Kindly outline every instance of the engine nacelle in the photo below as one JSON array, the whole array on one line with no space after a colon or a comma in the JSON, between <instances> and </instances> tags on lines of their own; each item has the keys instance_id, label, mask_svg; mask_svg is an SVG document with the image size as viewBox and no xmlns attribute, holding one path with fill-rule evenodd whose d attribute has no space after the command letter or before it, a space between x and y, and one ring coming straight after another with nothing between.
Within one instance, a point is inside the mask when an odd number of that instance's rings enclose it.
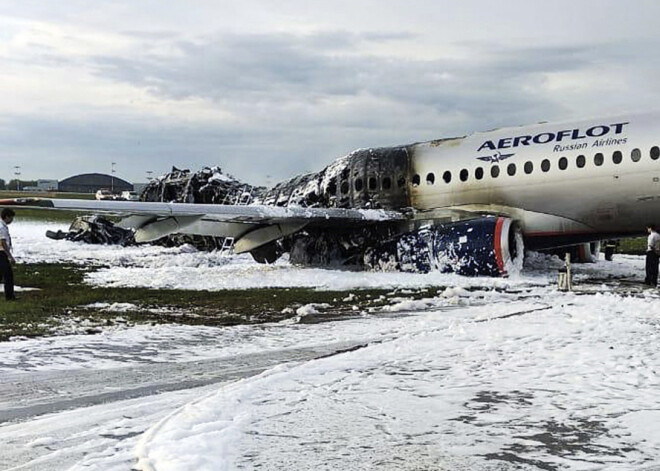
<instances>
[{"instance_id":1,"label":"engine nacelle","mask_svg":"<svg viewBox=\"0 0 660 471\"><path fill-rule=\"evenodd\" d=\"M365 255L365 264L372 267L395 268L406 271L427 272L434 270L455 273L468 276L507 276L511 268L521 269L524 252L522 236L517 224L509 218L499 217L485 217L466 221L423 227L416 231L402 235L396 240L378 247Z\"/></svg>"}]
</instances>

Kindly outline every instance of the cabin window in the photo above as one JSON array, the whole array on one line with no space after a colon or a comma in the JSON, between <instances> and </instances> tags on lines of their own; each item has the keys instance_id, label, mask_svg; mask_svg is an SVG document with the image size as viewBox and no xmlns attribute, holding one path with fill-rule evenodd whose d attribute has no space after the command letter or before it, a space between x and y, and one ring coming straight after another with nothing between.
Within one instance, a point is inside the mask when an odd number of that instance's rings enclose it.
<instances>
[{"instance_id":1,"label":"cabin window","mask_svg":"<svg viewBox=\"0 0 660 471\"><path fill-rule=\"evenodd\" d=\"M452 178L452 175L450 171L445 171L443 175L443 179L445 182L446 183L450 183Z\"/></svg>"},{"instance_id":2,"label":"cabin window","mask_svg":"<svg viewBox=\"0 0 660 471\"><path fill-rule=\"evenodd\" d=\"M482 167L477 167L475 170L475 177L477 180L481 180L482 179L484 175L484 171Z\"/></svg>"},{"instance_id":3,"label":"cabin window","mask_svg":"<svg viewBox=\"0 0 660 471\"><path fill-rule=\"evenodd\" d=\"M616 164L620 164L622 162L623 158L623 156L621 152L619 151L615 151L613 154L612 158L614 163Z\"/></svg>"},{"instance_id":4,"label":"cabin window","mask_svg":"<svg viewBox=\"0 0 660 471\"><path fill-rule=\"evenodd\" d=\"M469 174L468 170L466 169L462 169L460 173L460 180L463 182L467 181Z\"/></svg>"},{"instance_id":5,"label":"cabin window","mask_svg":"<svg viewBox=\"0 0 660 471\"><path fill-rule=\"evenodd\" d=\"M567 158L563 157L561 158L560 158L558 162L558 166L560 170L566 170L568 166L568 162Z\"/></svg>"},{"instance_id":6,"label":"cabin window","mask_svg":"<svg viewBox=\"0 0 660 471\"><path fill-rule=\"evenodd\" d=\"M420 184L421 179L419 175L417 174L415 174L412 179L412 185L415 186L419 186Z\"/></svg>"},{"instance_id":7,"label":"cabin window","mask_svg":"<svg viewBox=\"0 0 660 471\"><path fill-rule=\"evenodd\" d=\"M516 173L516 165L513 163L512 163L507 166L507 172L509 176L514 176Z\"/></svg>"},{"instance_id":8,"label":"cabin window","mask_svg":"<svg viewBox=\"0 0 660 471\"><path fill-rule=\"evenodd\" d=\"M524 165L524 172L527 174L531 174L533 171L533 164L531 161L527 161Z\"/></svg>"},{"instance_id":9,"label":"cabin window","mask_svg":"<svg viewBox=\"0 0 660 471\"><path fill-rule=\"evenodd\" d=\"M328 186L328 194L332 195L336 195L337 191L337 184L336 177L334 177L330 179Z\"/></svg>"},{"instance_id":10,"label":"cabin window","mask_svg":"<svg viewBox=\"0 0 660 471\"><path fill-rule=\"evenodd\" d=\"M405 185L406 181L404 176L399 176L399 178L397 180L397 184L398 188L403 188Z\"/></svg>"},{"instance_id":11,"label":"cabin window","mask_svg":"<svg viewBox=\"0 0 660 471\"><path fill-rule=\"evenodd\" d=\"M547 172L550 170L551 164L549 160L548 159L544 159L541 164L541 168L543 172Z\"/></svg>"},{"instance_id":12,"label":"cabin window","mask_svg":"<svg viewBox=\"0 0 660 471\"><path fill-rule=\"evenodd\" d=\"M354 186L356 191L362 191L363 187L363 179L361 178L357 178L355 181Z\"/></svg>"},{"instance_id":13,"label":"cabin window","mask_svg":"<svg viewBox=\"0 0 660 471\"><path fill-rule=\"evenodd\" d=\"M435 177L434 173L428 173L426 177L426 183L429 185L433 185L435 182Z\"/></svg>"},{"instance_id":14,"label":"cabin window","mask_svg":"<svg viewBox=\"0 0 660 471\"><path fill-rule=\"evenodd\" d=\"M390 177L385 177L382 182L382 186L383 190L390 190L392 186L392 182Z\"/></svg>"},{"instance_id":15,"label":"cabin window","mask_svg":"<svg viewBox=\"0 0 660 471\"><path fill-rule=\"evenodd\" d=\"M594 157L594 164L597 166L602 166L604 162L604 155L601 153L596 153Z\"/></svg>"},{"instance_id":16,"label":"cabin window","mask_svg":"<svg viewBox=\"0 0 660 471\"><path fill-rule=\"evenodd\" d=\"M350 169L349 167L345 167L341 172L341 178L342 180L346 180L349 178L350 174Z\"/></svg>"},{"instance_id":17,"label":"cabin window","mask_svg":"<svg viewBox=\"0 0 660 471\"><path fill-rule=\"evenodd\" d=\"M641 153L640 149L636 148L632 150L631 154L631 158L633 162L638 162L641 158Z\"/></svg>"},{"instance_id":18,"label":"cabin window","mask_svg":"<svg viewBox=\"0 0 660 471\"><path fill-rule=\"evenodd\" d=\"M585 167L586 163L586 159L584 155L579 155L576 159L576 165L578 168L582 168Z\"/></svg>"},{"instance_id":19,"label":"cabin window","mask_svg":"<svg viewBox=\"0 0 660 471\"><path fill-rule=\"evenodd\" d=\"M500 169L498 165L493 165L490 172L492 178L496 178L498 177L500 173Z\"/></svg>"},{"instance_id":20,"label":"cabin window","mask_svg":"<svg viewBox=\"0 0 660 471\"><path fill-rule=\"evenodd\" d=\"M377 190L378 184L377 179L374 177L370 177L368 181L368 184L369 190L373 191Z\"/></svg>"},{"instance_id":21,"label":"cabin window","mask_svg":"<svg viewBox=\"0 0 660 471\"><path fill-rule=\"evenodd\" d=\"M341 186L340 187L341 193L345 195L346 194L349 192L349 185L348 181L345 180L341 182Z\"/></svg>"},{"instance_id":22,"label":"cabin window","mask_svg":"<svg viewBox=\"0 0 660 471\"><path fill-rule=\"evenodd\" d=\"M657 160L660 156L660 147L656 146L655 146L651 148L650 152L650 156L652 160Z\"/></svg>"}]
</instances>

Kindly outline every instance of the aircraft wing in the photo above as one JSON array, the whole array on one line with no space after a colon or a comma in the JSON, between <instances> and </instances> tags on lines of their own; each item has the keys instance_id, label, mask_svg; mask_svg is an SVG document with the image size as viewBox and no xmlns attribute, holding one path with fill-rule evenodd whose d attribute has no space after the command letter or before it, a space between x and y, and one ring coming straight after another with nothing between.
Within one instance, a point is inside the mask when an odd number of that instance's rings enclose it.
<instances>
[{"instance_id":1,"label":"aircraft wing","mask_svg":"<svg viewBox=\"0 0 660 471\"><path fill-rule=\"evenodd\" d=\"M292 234L307 226L335 226L344 224L352 226L401 221L409 219L403 212L386 210L367 210L332 208L281 207L258 205L226 205L116 201L64 199L20 198L0 200L0 206L10 206L96 213L118 216L122 220L116 225L136 230L135 237L137 242L148 242L173 233L179 233L226 237L232 237L236 240L235 249L237 253L246 252L284 236Z\"/></svg>"}]
</instances>

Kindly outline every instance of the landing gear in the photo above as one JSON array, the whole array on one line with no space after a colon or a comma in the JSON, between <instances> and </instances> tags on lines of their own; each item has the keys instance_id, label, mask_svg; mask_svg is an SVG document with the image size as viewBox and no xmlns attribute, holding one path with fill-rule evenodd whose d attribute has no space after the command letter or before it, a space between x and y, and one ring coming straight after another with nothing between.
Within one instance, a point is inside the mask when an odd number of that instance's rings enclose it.
<instances>
[{"instance_id":1,"label":"landing gear","mask_svg":"<svg viewBox=\"0 0 660 471\"><path fill-rule=\"evenodd\" d=\"M614 253L616 252L616 249L618 245L618 241L610 240L609 240L605 242L605 247L604 252L606 261L612 261Z\"/></svg>"}]
</instances>

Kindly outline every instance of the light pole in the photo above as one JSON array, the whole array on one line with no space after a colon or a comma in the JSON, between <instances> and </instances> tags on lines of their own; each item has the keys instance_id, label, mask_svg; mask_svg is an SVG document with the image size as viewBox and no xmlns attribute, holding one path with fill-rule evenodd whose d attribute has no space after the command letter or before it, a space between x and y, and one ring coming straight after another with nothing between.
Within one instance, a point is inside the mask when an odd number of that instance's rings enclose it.
<instances>
[{"instance_id":1,"label":"light pole","mask_svg":"<svg viewBox=\"0 0 660 471\"><path fill-rule=\"evenodd\" d=\"M111 191L114 195L114 180L115 168L116 162L111 162Z\"/></svg>"},{"instance_id":2,"label":"light pole","mask_svg":"<svg viewBox=\"0 0 660 471\"><path fill-rule=\"evenodd\" d=\"M147 181L151 181L153 177L152 178L153 171L149 170L147 170L146 173L147 177Z\"/></svg>"},{"instance_id":3,"label":"light pole","mask_svg":"<svg viewBox=\"0 0 660 471\"><path fill-rule=\"evenodd\" d=\"M22 168L19 166L14 166L14 174L16 177L17 187L17 191L20 191L20 180L19 178L21 174L20 169Z\"/></svg>"}]
</instances>

